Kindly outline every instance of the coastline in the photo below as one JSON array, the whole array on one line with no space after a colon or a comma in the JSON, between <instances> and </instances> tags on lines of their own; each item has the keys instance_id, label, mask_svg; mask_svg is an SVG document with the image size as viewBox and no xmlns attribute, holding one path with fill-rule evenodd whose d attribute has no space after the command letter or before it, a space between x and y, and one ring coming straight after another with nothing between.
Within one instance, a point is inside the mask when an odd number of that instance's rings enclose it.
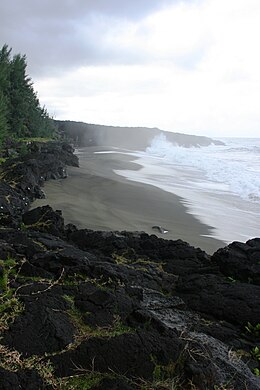
<instances>
[{"instance_id":1,"label":"coastline","mask_svg":"<svg viewBox=\"0 0 260 390\"><path fill-rule=\"evenodd\" d=\"M66 166L79 166L70 145L49 143L33 154L7 161L3 167L1 184L1 227L0 231L1 273L0 297L2 314L0 320L1 342L0 389L15 390L22 388L75 389L94 382L95 389L109 389L116 388L134 390L157 387L154 374L158 367L163 367L159 379L163 387L178 383L188 388L201 385L222 387L227 383L239 390L246 388L259 390L259 365L250 354L253 345L257 345L256 333L260 307L259 271L258 262L260 239L256 238L245 243L235 242L218 251L212 256L180 240L172 241L143 233L129 232L102 232L65 226L62 214L47 206L28 211L28 202L42 195L41 187L43 182L56 177L55 183L66 185L70 180L58 180L66 177ZM104 199L115 198L115 189L119 195L131 196L129 182L119 181L111 173L116 165L122 167L122 155L98 158L90 153L86 162L89 169L87 182L96 184ZM83 178L80 170L72 169L78 188L82 190ZM133 205L132 215L152 202L148 198L140 205ZM97 202L95 188L89 187L95 200L87 203L90 208ZM236 353L237 347L241 359L230 359L231 348ZM134 169L140 169L126 158L125 165ZM149 196L153 193L149 185L141 189ZM74 187L74 204L81 191ZM140 186L132 188L133 194L140 194ZM157 191L159 204L162 204L162 191ZM15 181L18 168L20 181ZM174 197L177 206L181 198ZM244 337L237 339L244 329ZM65 201L64 193L59 199Z\"/></svg>"},{"instance_id":2,"label":"coastline","mask_svg":"<svg viewBox=\"0 0 260 390\"><path fill-rule=\"evenodd\" d=\"M131 161L136 158L122 153L118 150L112 153L94 153L103 152L108 149L102 148L90 147L78 150L78 155L80 162L80 168L68 167L68 177L65 181L59 180L46 182L44 188L47 198L34 201L31 208L49 204L55 209L61 210L66 223L73 223L79 228L86 228L95 230L120 231L144 231L149 234L155 234L159 237L175 240L181 239L196 247L199 247L212 255L219 247L224 247L225 243L210 236L213 228L201 222L195 217L187 212L187 208L183 204L180 197L148 184L131 181L115 173L114 170L139 170L141 166ZM158 233L151 227L155 226L161 226L169 231L166 235Z\"/></svg>"}]
</instances>

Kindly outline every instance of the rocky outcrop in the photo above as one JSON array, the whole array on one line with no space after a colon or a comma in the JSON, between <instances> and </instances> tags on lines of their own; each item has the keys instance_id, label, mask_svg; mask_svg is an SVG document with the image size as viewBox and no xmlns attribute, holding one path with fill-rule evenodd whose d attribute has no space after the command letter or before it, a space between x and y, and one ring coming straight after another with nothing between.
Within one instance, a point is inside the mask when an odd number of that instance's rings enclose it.
<instances>
[{"instance_id":1,"label":"rocky outcrop","mask_svg":"<svg viewBox=\"0 0 260 390\"><path fill-rule=\"evenodd\" d=\"M45 196L41 188L45 180L63 178L67 177L66 165L78 166L78 159L73 153L73 149L70 145L63 143L52 142L47 144L41 143L36 143L31 145L31 152L22 157L7 160L0 168L0 226L12 226L17 227L20 223L22 214L28 210L30 202L37 198L42 198Z\"/></svg>"},{"instance_id":2,"label":"rocky outcrop","mask_svg":"<svg viewBox=\"0 0 260 390\"><path fill-rule=\"evenodd\" d=\"M4 390L33 389L155 390L173 389L247 389L254 390L259 389L260 307L259 264L257 257L260 247L260 239L251 240L244 244L234 243L218 251L212 256L180 240L168 241L140 232L97 232L86 229L80 231L73 225L65 225L61 214L47 206L28 211L22 206L17 214L12 207L16 207L17 202L9 202L10 223L3 219L0 231L0 332L0 388ZM26 195L18 184L11 189L10 196L22 200Z\"/></svg>"},{"instance_id":3,"label":"rocky outcrop","mask_svg":"<svg viewBox=\"0 0 260 390\"><path fill-rule=\"evenodd\" d=\"M227 276L231 276L234 280L238 280L242 282L249 283L260 284L260 265L259 261L260 257L260 238L256 238L245 242L247 243L234 242L227 247L217 251L212 258L212 261L216 263L219 267L222 273Z\"/></svg>"}]
</instances>

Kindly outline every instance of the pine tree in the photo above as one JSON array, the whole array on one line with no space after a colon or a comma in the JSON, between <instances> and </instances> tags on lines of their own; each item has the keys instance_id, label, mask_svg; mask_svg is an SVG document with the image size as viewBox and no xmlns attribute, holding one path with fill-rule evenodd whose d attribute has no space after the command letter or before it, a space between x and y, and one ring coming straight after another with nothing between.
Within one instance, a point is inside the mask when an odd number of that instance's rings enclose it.
<instances>
[{"instance_id":1,"label":"pine tree","mask_svg":"<svg viewBox=\"0 0 260 390\"><path fill-rule=\"evenodd\" d=\"M8 135L8 131L9 127L8 125L7 114L8 112L6 104L6 100L1 90L0 91L0 145L1 145Z\"/></svg>"},{"instance_id":2,"label":"pine tree","mask_svg":"<svg viewBox=\"0 0 260 390\"><path fill-rule=\"evenodd\" d=\"M8 45L4 45L0 52L0 144L2 144L3 140L7 137L9 128L8 121L9 97L10 85L10 57L11 49L8 49Z\"/></svg>"},{"instance_id":3,"label":"pine tree","mask_svg":"<svg viewBox=\"0 0 260 390\"><path fill-rule=\"evenodd\" d=\"M0 89L5 96L8 96L10 89L10 69L11 71L10 62L11 62L10 58L11 50L13 49L9 49L6 43L0 51Z\"/></svg>"},{"instance_id":4,"label":"pine tree","mask_svg":"<svg viewBox=\"0 0 260 390\"><path fill-rule=\"evenodd\" d=\"M30 84L30 80L26 74L26 57L19 54L14 56L11 62L10 81L10 107L9 118L10 129L12 133L19 137L29 136L27 130L26 121L27 117L28 105L28 88Z\"/></svg>"},{"instance_id":5,"label":"pine tree","mask_svg":"<svg viewBox=\"0 0 260 390\"><path fill-rule=\"evenodd\" d=\"M40 136L47 137L52 136L55 129L54 122L49 116L45 108L41 108L39 100L33 86L31 79L26 73L27 64L25 55L18 54L11 57L11 50L5 44L0 51L0 141L8 131L15 137L36 137Z\"/></svg>"}]
</instances>

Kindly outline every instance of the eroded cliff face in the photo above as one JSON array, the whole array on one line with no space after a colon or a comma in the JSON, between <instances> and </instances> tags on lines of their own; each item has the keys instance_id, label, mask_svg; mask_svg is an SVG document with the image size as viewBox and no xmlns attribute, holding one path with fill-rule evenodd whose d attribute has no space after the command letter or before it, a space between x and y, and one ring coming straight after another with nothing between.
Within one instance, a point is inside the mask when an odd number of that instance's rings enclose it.
<instances>
[{"instance_id":1,"label":"eroded cliff face","mask_svg":"<svg viewBox=\"0 0 260 390\"><path fill-rule=\"evenodd\" d=\"M85 229L80 231L73 225L65 225L61 213L47 206L28 211L28 204L35 196L43 196L39 185L50 176L65 177L65 163L77 163L69 146L55 146L55 159L47 158L46 154L54 154L45 146L45 159L40 151L19 161L9 161L2 171L1 191L0 266L0 375L0 389L72 389L119 390L206 389L258 389L260 385L257 375L259 368L259 338L260 304L259 267L260 239L251 240L244 244L234 243L218 251L212 257L180 240L172 241L166 240L140 232L98 232ZM14 164L19 164L19 171L11 168Z\"/></svg>"}]
</instances>

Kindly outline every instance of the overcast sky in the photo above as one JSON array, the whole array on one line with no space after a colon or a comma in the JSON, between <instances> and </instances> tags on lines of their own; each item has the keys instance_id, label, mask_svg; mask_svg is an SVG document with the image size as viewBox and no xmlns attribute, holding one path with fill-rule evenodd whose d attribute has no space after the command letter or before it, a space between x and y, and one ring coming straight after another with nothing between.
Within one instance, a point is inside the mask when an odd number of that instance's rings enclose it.
<instances>
[{"instance_id":1,"label":"overcast sky","mask_svg":"<svg viewBox=\"0 0 260 390\"><path fill-rule=\"evenodd\" d=\"M166 130L213 136L237 136L260 137L260 0L24 0L2 0L0 6L0 46L6 43L13 48L13 53L27 54L28 74L32 77L41 102L56 119L67 119L99 124L158 127Z\"/></svg>"}]
</instances>

